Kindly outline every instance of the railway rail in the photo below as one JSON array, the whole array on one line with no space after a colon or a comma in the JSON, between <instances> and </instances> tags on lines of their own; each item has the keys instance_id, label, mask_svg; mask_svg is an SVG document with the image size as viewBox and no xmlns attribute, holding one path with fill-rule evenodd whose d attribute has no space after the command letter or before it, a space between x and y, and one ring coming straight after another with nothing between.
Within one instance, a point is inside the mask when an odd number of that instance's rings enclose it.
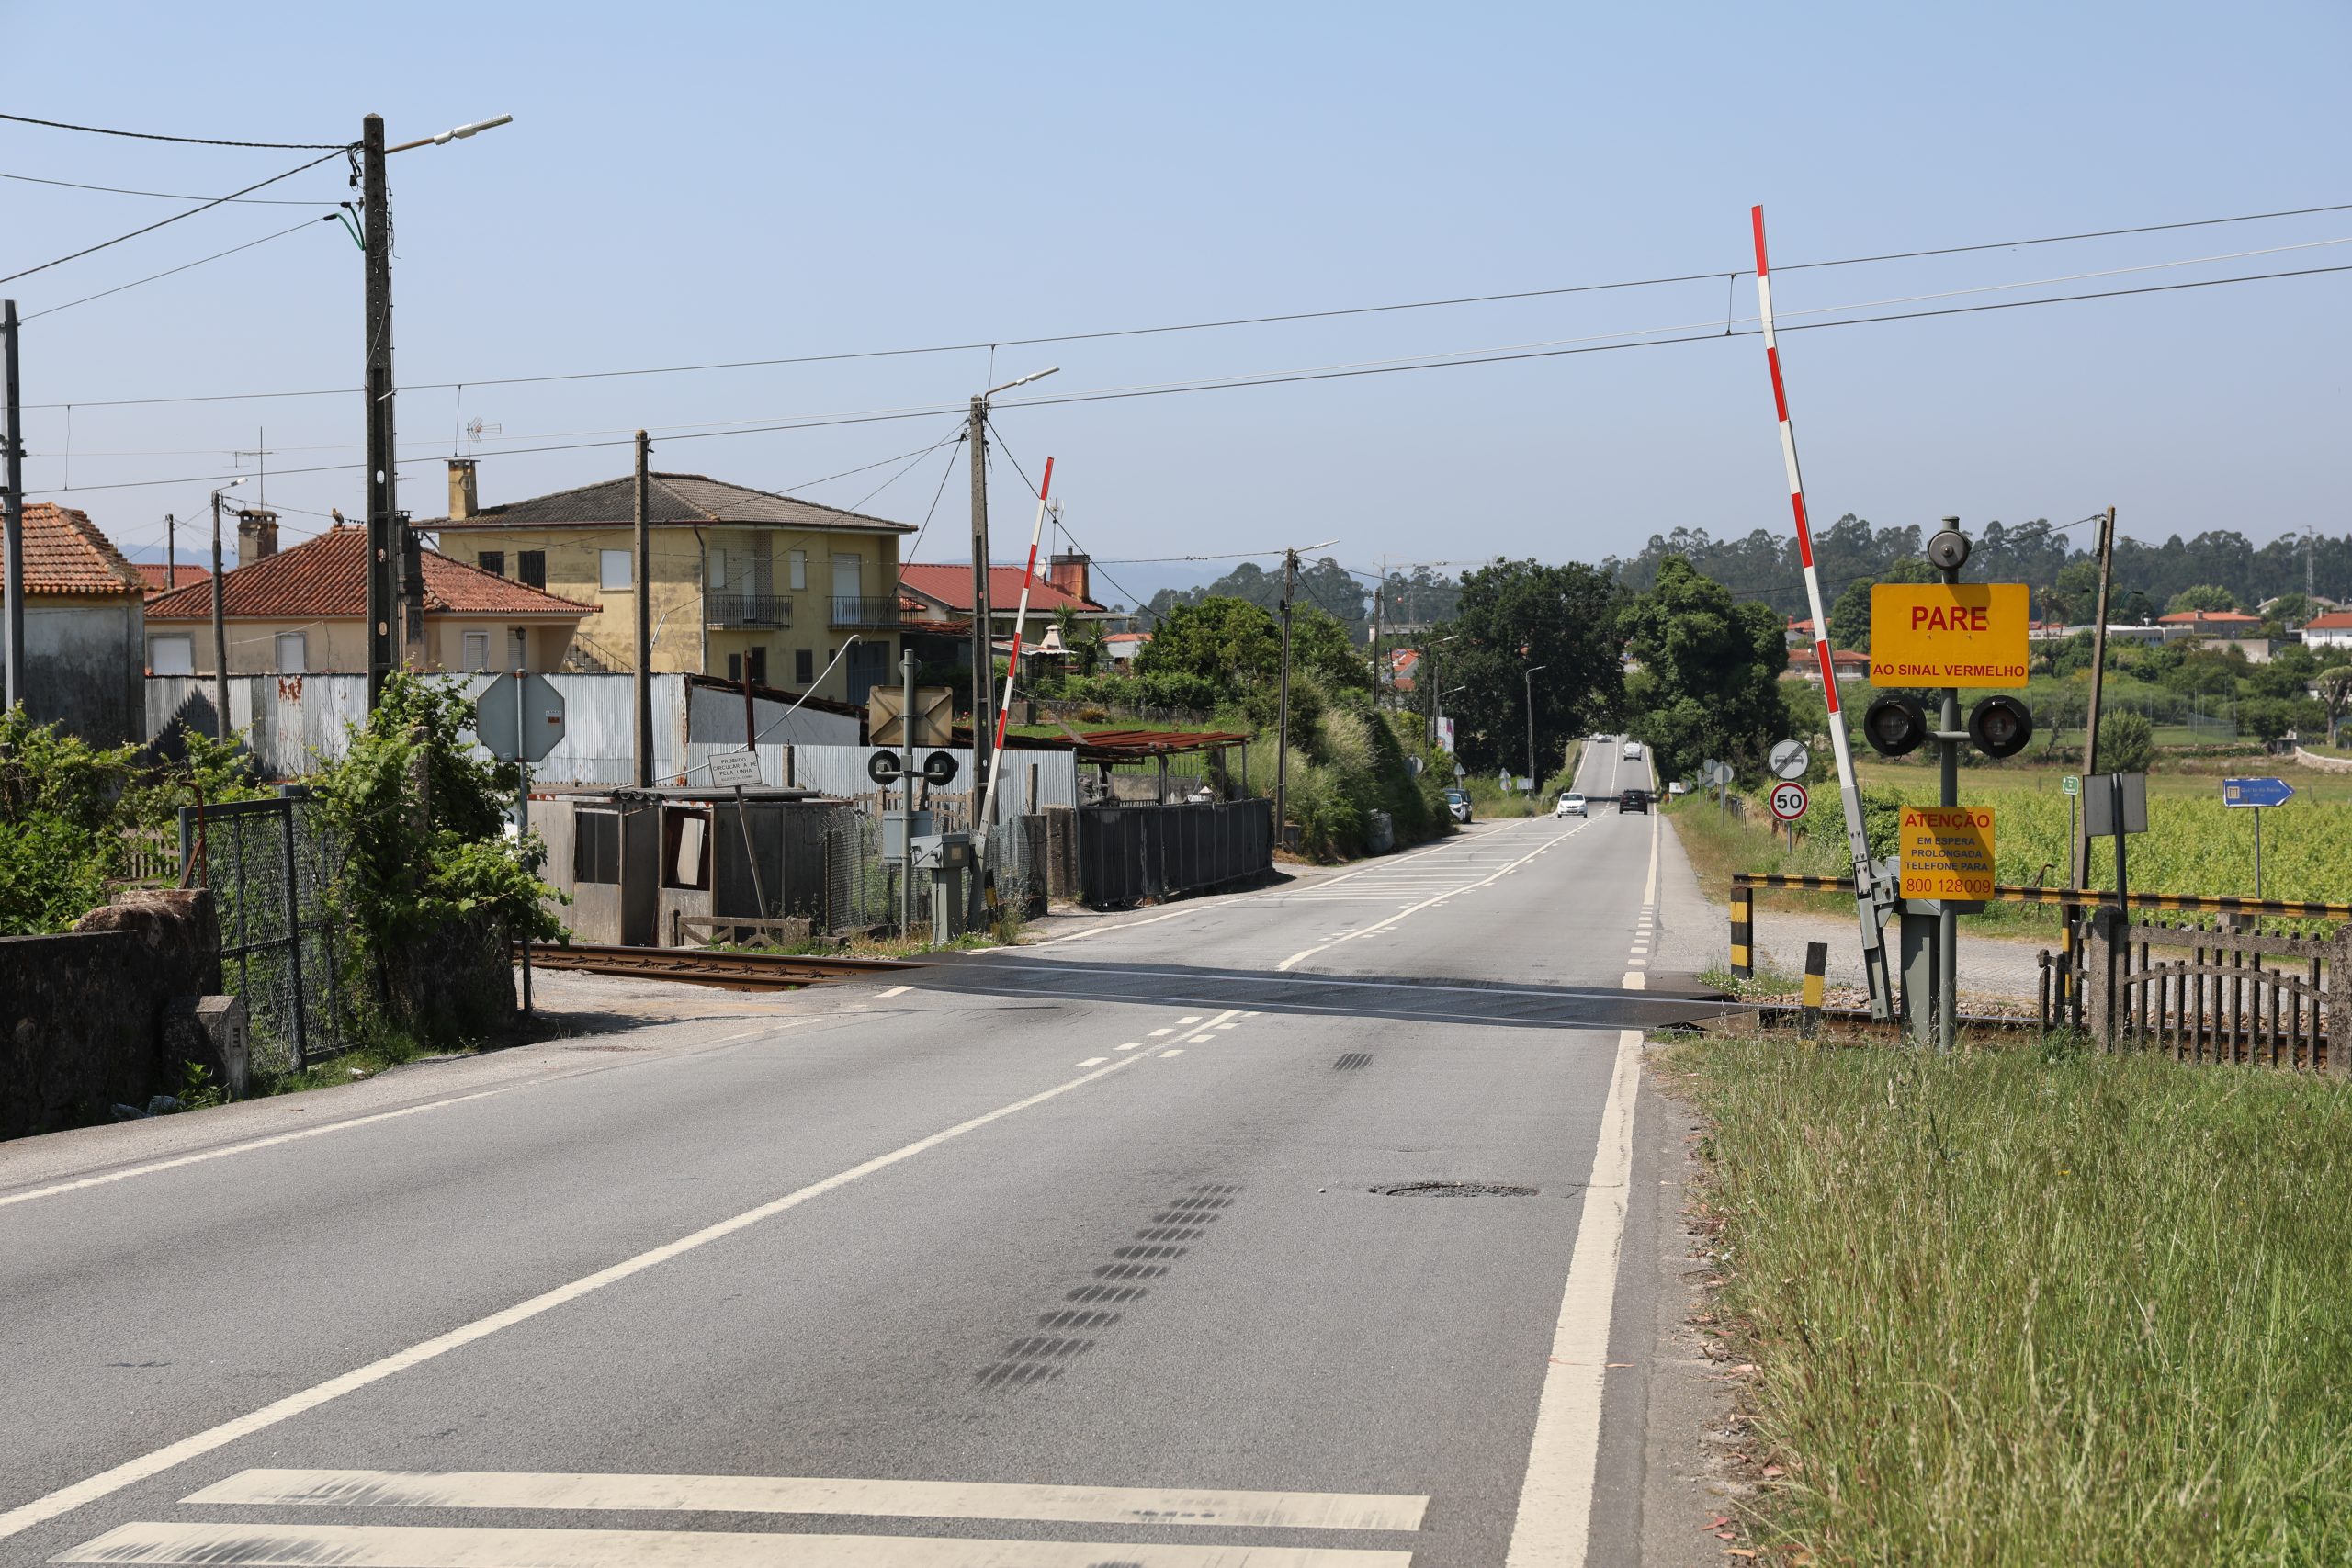
<instances>
[{"instance_id":1,"label":"railway rail","mask_svg":"<svg viewBox=\"0 0 2352 1568\"><path fill-rule=\"evenodd\" d=\"M535 968L572 970L635 978L671 980L739 990L785 990L923 967L922 961L902 959L790 955L677 948L659 948L594 944L543 945L533 943L528 958Z\"/></svg>"}]
</instances>

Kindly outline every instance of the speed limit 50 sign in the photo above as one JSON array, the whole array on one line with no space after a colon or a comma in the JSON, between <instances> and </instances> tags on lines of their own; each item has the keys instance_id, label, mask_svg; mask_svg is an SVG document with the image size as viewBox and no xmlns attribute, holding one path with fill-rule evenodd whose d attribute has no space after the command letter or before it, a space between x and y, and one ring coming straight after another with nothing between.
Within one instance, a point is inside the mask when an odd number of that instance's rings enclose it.
<instances>
[{"instance_id":1,"label":"speed limit 50 sign","mask_svg":"<svg viewBox=\"0 0 2352 1568\"><path fill-rule=\"evenodd\" d=\"M1806 814L1809 799L1808 793L1803 784L1792 782L1783 782L1775 785L1770 798L1770 810L1776 818L1785 822L1795 821Z\"/></svg>"}]
</instances>

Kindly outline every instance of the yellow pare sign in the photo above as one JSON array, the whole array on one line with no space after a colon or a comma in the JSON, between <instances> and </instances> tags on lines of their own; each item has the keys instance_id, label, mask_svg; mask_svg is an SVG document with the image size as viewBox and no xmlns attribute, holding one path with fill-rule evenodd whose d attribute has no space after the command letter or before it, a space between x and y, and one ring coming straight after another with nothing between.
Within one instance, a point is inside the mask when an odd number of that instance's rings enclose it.
<instances>
[{"instance_id":1,"label":"yellow pare sign","mask_svg":"<svg viewBox=\"0 0 2352 1568\"><path fill-rule=\"evenodd\" d=\"M1873 585L1871 599L1871 682L1883 687L2022 687L2028 681L2029 590L2024 584L1880 584Z\"/></svg>"},{"instance_id":2,"label":"yellow pare sign","mask_svg":"<svg viewBox=\"0 0 2352 1568\"><path fill-rule=\"evenodd\" d=\"M1995 816L1989 807L1905 807L1902 810L1899 838L1901 895L1906 898L1972 900L1990 900L1995 887Z\"/></svg>"}]
</instances>

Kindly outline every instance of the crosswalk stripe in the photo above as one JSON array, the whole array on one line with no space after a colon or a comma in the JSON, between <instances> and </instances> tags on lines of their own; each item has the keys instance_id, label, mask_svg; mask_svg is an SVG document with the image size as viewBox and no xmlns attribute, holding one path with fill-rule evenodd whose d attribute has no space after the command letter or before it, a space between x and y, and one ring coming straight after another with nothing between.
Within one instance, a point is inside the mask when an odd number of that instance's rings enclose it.
<instances>
[{"instance_id":1,"label":"crosswalk stripe","mask_svg":"<svg viewBox=\"0 0 2352 1568\"><path fill-rule=\"evenodd\" d=\"M1097 1568L1107 1562L1140 1568L1409 1568L1408 1551L1222 1545L1102 1543L782 1533L373 1526L177 1524L130 1522L50 1560L64 1563L234 1565L243 1568Z\"/></svg>"},{"instance_id":2,"label":"crosswalk stripe","mask_svg":"<svg viewBox=\"0 0 2352 1568\"><path fill-rule=\"evenodd\" d=\"M1429 1498L1404 1495L1098 1486L815 1477L472 1472L436 1473L366 1470L248 1469L183 1499L189 1505L374 1506L583 1510L657 1510L1035 1520L1039 1521L1412 1531L1419 1529Z\"/></svg>"}]
</instances>

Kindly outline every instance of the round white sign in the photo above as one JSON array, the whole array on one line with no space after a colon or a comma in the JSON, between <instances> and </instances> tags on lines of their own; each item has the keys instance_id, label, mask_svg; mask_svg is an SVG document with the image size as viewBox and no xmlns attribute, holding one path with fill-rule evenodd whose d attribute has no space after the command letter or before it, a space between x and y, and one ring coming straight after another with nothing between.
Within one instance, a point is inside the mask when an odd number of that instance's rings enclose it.
<instances>
[{"instance_id":1,"label":"round white sign","mask_svg":"<svg viewBox=\"0 0 2352 1568\"><path fill-rule=\"evenodd\" d=\"M1776 778L1793 781L1802 779L1809 769L1810 760L1809 750L1801 742L1792 739L1775 743L1769 755L1768 767Z\"/></svg>"},{"instance_id":2,"label":"round white sign","mask_svg":"<svg viewBox=\"0 0 2352 1568\"><path fill-rule=\"evenodd\" d=\"M1782 821L1795 821L1805 814L1809 802L1808 793L1801 783L1785 782L1776 784L1770 797L1770 810L1776 818Z\"/></svg>"}]
</instances>

